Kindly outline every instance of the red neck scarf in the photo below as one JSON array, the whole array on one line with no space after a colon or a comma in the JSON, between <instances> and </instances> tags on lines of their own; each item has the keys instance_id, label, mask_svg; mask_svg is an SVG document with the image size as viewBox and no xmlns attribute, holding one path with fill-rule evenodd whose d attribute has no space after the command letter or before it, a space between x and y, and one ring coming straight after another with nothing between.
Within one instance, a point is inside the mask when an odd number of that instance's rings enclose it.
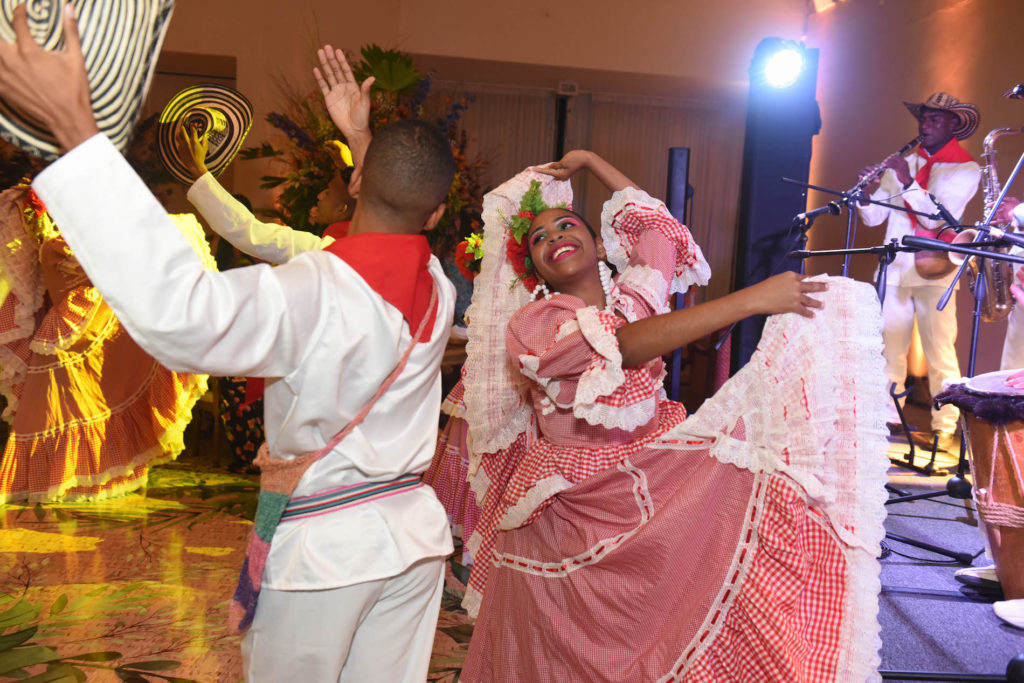
<instances>
[{"instance_id":1,"label":"red neck scarf","mask_svg":"<svg viewBox=\"0 0 1024 683\"><path fill-rule=\"evenodd\" d=\"M934 163L964 163L974 160L971 156L960 144L959 140L953 137L933 155L929 155L922 145L917 147L917 155L922 157L926 160L916 174L915 179L921 187L927 189L931 170Z\"/></svg>"},{"instance_id":2,"label":"red neck scarf","mask_svg":"<svg viewBox=\"0 0 1024 683\"><path fill-rule=\"evenodd\" d=\"M929 155L923 146L918 146L916 154L926 160L914 177L920 187L927 189L932 168L935 163L965 163L973 160L970 154L961 146L959 140L953 136L948 142L933 155ZM909 214L911 224L917 235L933 237L935 232L921 227L920 228L916 214ZM942 232L941 238L948 242L955 238L955 232L951 231Z\"/></svg>"},{"instance_id":3,"label":"red neck scarf","mask_svg":"<svg viewBox=\"0 0 1024 683\"><path fill-rule=\"evenodd\" d=\"M362 277L369 287L402 313L411 331L416 330L424 316L433 312L426 310L429 304L433 280L427 267L431 254L426 238L421 234L358 233L336 240L324 250L342 259ZM424 342L430 339L434 326L432 322L425 327L419 341Z\"/></svg>"},{"instance_id":4,"label":"red neck scarf","mask_svg":"<svg viewBox=\"0 0 1024 683\"><path fill-rule=\"evenodd\" d=\"M430 301L433 279L428 270L428 264L431 254L426 238L422 234L402 235L379 233L362 233L338 239L324 249L346 262L382 298L400 311L413 334L426 314L437 312L427 310ZM260 398L264 389L264 378L249 378L245 392L244 406ZM419 342L429 341L436 323L436 318L425 326Z\"/></svg>"}]
</instances>

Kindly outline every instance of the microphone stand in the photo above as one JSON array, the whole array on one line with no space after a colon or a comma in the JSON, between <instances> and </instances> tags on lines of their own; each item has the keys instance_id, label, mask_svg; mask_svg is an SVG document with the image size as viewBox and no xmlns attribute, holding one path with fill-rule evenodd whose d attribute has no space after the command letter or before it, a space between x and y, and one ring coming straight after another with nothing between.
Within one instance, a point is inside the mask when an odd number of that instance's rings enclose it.
<instances>
[{"instance_id":1,"label":"microphone stand","mask_svg":"<svg viewBox=\"0 0 1024 683\"><path fill-rule=\"evenodd\" d=\"M791 227L800 230L791 245L806 248L808 238L807 234L812 227L815 219L819 216L827 213L835 215L839 212L839 205L833 202L826 206L795 215ZM740 321L736 321L727 327L713 346L715 352L719 351L724 343L731 335ZM786 259L784 256L772 268L770 277L778 274ZM804 261L801 261L799 273L805 274ZM798 252L790 251L786 256L792 256Z\"/></svg>"},{"instance_id":2,"label":"microphone stand","mask_svg":"<svg viewBox=\"0 0 1024 683\"><path fill-rule=\"evenodd\" d=\"M936 215L914 210L906 206L901 206L863 197L860 183L849 191L839 191L784 177L781 181L839 196L839 201L832 201L823 206L794 216L793 227L800 229L800 233L794 241L794 246L799 245L801 249L789 252L788 256L804 259L812 255L845 255L842 272L842 277L848 277L850 255L864 253L876 253L889 247L871 247L864 249L851 248L853 223L849 220L856 210L857 202L876 204L887 208L934 219ZM844 204L848 210L847 248L843 250L825 250L809 252L805 250L808 239L807 234L817 217L826 214L838 215ZM738 323L734 323L726 328L714 346L716 353L732 333ZM884 269L880 260L880 280L883 286L878 289L880 302L884 300ZM888 266L895 257L896 251L916 251L916 249L903 249L898 247L892 250L892 257L883 265ZM772 275L776 275L785 259L781 259L772 271ZM800 273L804 274L805 270L804 261L801 261Z\"/></svg>"}]
</instances>

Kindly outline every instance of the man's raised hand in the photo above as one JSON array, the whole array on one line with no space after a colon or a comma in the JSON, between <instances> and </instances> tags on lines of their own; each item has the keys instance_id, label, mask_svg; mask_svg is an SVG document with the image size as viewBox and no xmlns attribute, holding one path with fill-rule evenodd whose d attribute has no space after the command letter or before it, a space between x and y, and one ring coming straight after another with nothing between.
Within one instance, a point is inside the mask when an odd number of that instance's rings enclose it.
<instances>
[{"instance_id":1,"label":"man's raised hand","mask_svg":"<svg viewBox=\"0 0 1024 683\"><path fill-rule=\"evenodd\" d=\"M369 128L370 89L375 79L369 76L361 85L357 83L343 52L328 45L326 45L317 52L321 67L314 69L314 75L321 90L329 114L344 136L353 153L355 164L360 166L371 136Z\"/></svg>"}]
</instances>

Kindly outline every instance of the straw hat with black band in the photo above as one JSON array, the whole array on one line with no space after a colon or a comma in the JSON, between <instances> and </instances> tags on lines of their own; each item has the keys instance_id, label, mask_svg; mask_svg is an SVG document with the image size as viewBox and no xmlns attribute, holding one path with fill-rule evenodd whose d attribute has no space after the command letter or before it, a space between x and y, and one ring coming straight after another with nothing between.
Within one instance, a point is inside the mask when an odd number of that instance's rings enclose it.
<instances>
[{"instance_id":1,"label":"straw hat with black band","mask_svg":"<svg viewBox=\"0 0 1024 683\"><path fill-rule=\"evenodd\" d=\"M173 0L71 0L77 19L97 127L122 151L126 148L151 80L173 7ZM0 137L30 153L46 159L59 157L59 148L53 135L38 121L13 108L0 97ZM64 43L62 25L66 2L50 0L25 0L29 30L39 44L49 50L60 50ZM12 25L13 10L24 0L0 0L0 38L12 44L16 40Z\"/></svg>"},{"instance_id":2,"label":"straw hat with black band","mask_svg":"<svg viewBox=\"0 0 1024 683\"><path fill-rule=\"evenodd\" d=\"M956 98L944 92L935 92L929 96L926 101L918 103L903 102L913 116L920 122L926 110L933 110L949 112L958 118L959 123L953 134L957 139L962 140L971 136L977 129L980 117L977 107L972 104L962 103Z\"/></svg>"}]
</instances>

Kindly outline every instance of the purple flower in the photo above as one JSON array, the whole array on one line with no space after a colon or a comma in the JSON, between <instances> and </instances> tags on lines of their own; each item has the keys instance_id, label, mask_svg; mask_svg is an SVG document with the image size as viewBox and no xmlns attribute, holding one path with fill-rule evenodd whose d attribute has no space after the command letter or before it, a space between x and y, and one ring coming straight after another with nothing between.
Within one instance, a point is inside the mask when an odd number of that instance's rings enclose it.
<instances>
[{"instance_id":1,"label":"purple flower","mask_svg":"<svg viewBox=\"0 0 1024 683\"><path fill-rule=\"evenodd\" d=\"M267 117L267 121L272 125L279 129L299 147L308 152L313 151L316 147L315 141L305 130L286 116L272 111Z\"/></svg>"},{"instance_id":2,"label":"purple flower","mask_svg":"<svg viewBox=\"0 0 1024 683\"><path fill-rule=\"evenodd\" d=\"M426 74L419 82L410 99L409 106L411 111L416 111L424 102L431 87L432 83L433 74Z\"/></svg>"}]
</instances>

